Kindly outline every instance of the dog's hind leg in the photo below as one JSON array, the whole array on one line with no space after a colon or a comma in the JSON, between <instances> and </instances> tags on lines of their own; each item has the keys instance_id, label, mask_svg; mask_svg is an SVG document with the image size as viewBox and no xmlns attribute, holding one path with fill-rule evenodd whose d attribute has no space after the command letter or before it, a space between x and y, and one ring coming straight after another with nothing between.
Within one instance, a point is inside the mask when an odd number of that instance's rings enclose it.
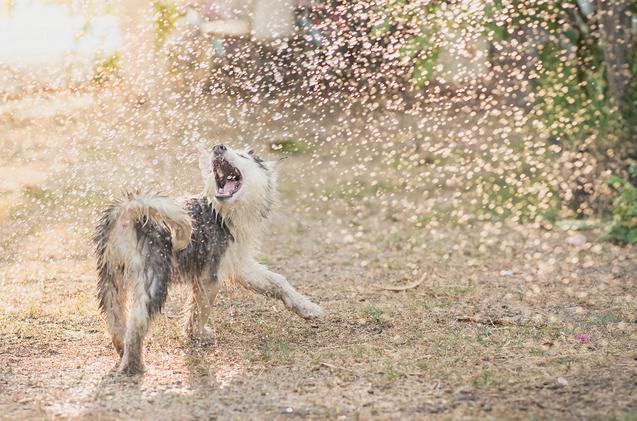
<instances>
[{"instance_id":1,"label":"dog's hind leg","mask_svg":"<svg viewBox=\"0 0 637 421\"><path fill-rule=\"evenodd\" d=\"M135 285L133 300L128 316L124 345L124 352L118 370L123 373L130 374L136 374L141 373L144 369L143 359L142 355L143 349L143 342L153 318L161 309L166 299L168 277L164 274L155 272L152 267L144 269L143 274L132 281Z\"/></svg>"},{"instance_id":2,"label":"dog's hind leg","mask_svg":"<svg viewBox=\"0 0 637 421\"><path fill-rule=\"evenodd\" d=\"M142 372L144 367L142 358L143 342L153 317L160 312L165 302L172 269L172 250L170 240L170 233L157 225L152 225L143 230L139 226L137 230L138 244L138 254L133 262L130 281L133 288L133 301L129 311L124 344L124 352L118 370L123 373L130 374L136 374Z\"/></svg>"},{"instance_id":3,"label":"dog's hind leg","mask_svg":"<svg viewBox=\"0 0 637 421\"><path fill-rule=\"evenodd\" d=\"M266 295L281 299L288 308L299 316L308 319L321 317L322 311L321 307L311 301L306 297L299 293L292 287L284 276L271 271L264 266L256 262L252 262L244 267L241 272L239 281L247 288Z\"/></svg>"},{"instance_id":4,"label":"dog's hind leg","mask_svg":"<svg viewBox=\"0 0 637 421\"><path fill-rule=\"evenodd\" d=\"M216 296L220 288L219 282L206 279L196 279L193 283L193 288L189 311L189 315L186 324L186 333L191 340L203 343L210 343L213 339L213 334L211 330L206 328L205 324L208 319L210 313Z\"/></svg>"},{"instance_id":5,"label":"dog's hind leg","mask_svg":"<svg viewBox=\"0 0 637 421\"><path fill-rule=\"evenodd\" d=\"M126 320L126 290L123 275L120 270L114 273L104 266L99 270L98 294L99 306L105 317L108 328L114 347L121 358L124 350L124 337L126 329L125 318Z\"/></svg>"}]
</instances>

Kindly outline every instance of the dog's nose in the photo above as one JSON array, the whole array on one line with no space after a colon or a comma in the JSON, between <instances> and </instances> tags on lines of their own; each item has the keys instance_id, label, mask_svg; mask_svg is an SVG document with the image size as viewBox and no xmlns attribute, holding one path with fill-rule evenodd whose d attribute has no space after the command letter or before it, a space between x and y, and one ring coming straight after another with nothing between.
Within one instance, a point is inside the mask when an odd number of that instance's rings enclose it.
<instances>
[{"instance_id":1,"label":"dog's nose","mask_svg":"<svg viewBox=\"0 0 637 421\"><path fill-rule=\"evenodd\" d=\"M213 154L219 156L223 154L227 151L227 148L222 144L218 144L213 147Z\"/></svg>"}]
</instances>

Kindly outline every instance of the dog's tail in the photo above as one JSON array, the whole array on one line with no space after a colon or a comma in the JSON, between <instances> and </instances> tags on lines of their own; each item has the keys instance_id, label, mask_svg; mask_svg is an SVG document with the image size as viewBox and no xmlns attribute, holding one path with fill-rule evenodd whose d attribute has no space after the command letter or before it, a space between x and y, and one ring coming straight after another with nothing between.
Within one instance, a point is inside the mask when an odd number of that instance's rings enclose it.
<instances>
[{"instance_id":1,"label":"dog's tail","mask_svg":"<svg viewBox=\"0 0 637 421\"><path fill-rule=\"evenodd\" d=\"M121 213L119 219L126 224L127 222L150 221L167 225L171 231L172 244L173 250L181 250L187 247L191 239L192 227L191 219L188 213L180 206L172 200L164 196L149 194L129 193L126 199L120 202Z\"/></svg>"},{"instance_id":2,"label":"dog's tail","mask_svg":"<svg viewBox=\"0 0 637 421\"><path fill-rule=\"evenodd\" d=\"M190 241L192 229L191 218L185 210L169 198L160 195L136 193L128 193L126 197L114 203L104 211L95 235L96 253L100 264L120 265L126 267L131 259L137 255L137 225L152 222L165 226L170 230L172 247L173 250L181 250L187 247Z\"/></svg>"}]
</instances>

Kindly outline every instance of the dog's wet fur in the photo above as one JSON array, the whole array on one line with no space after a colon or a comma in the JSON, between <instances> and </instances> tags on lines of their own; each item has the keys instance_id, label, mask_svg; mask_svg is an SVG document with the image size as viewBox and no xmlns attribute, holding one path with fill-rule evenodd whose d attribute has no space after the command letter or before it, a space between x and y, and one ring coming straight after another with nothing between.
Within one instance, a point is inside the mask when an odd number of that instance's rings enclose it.
<instances>
[{"instance_id":1,"label":"dog's wet fur","mask_svg":"<svg viewBox=\"0 0 637 421\"><path fill-rule=\"evenodd\" d=\"M276 200L276 163L261 160L250 151L235 151L218 144L211 153L201 149L200 166L205 185L203 194L178 202L157 194L130 193L104 210L94 236L98 267L98 297L100 310L104 313L113 344L121 359L116 369L122 373L135 374L143 371L143 341L153 317L162 310L171 282L186 282L192 285L192 296L185 330L190 339L202 342L211 341L211 332L205 325L216 295L222 283L233 280L252 290L281 299L289 309L304 318L311 319L321 316L321 308L296 291L282 275L272 272L255 260L259 247L260 234Z\"/></svg>"}]
</instances>

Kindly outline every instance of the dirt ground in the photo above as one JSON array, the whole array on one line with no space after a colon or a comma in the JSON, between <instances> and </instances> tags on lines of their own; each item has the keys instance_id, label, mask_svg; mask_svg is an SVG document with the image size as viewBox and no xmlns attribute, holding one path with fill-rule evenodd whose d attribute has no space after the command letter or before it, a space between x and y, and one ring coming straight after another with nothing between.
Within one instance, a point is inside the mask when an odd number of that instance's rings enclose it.
<instances>
[{"instance_id":1,"label":"dirt ground","mask_svg":"<svg viewBox=\"0 0 637 421\"><path fill-rule=\"evenodd\" d=\"M323 196L334 179L344 186L354 179L347 151L338 118L320 120L304 114L280 120L276 103L246 124L236 124L236 112L204 102L162 111L144 104L127 105L104 92L29 98L0 105L0 302L0 419L361 419L600 419L637 420L637 262L635 250L596 240L599 233L585 232L585 243L573 245L567 241L572 232L498 222L464 225L444 222L418 227L409 219L409 208L401 207L402 191L379 197L377 188ZM148 186L175 195L200 190L192 133L199 133L209 143L253 143L260 152L275 139L299 136L305 131L318 133L311 148L292 155L281 164L281 205L264 245L263 261L325 307L324 319L307 322L286 311L281 304L230 285L221 293L209 324L216 332L216 344L204 347L192 345L182 335L183 307L189 291L179 286L171 289L168 304L147 338L145 353L147 372L141 378L123 378L111 372L117 361L96 306L94 261L89 238L100 208L123 188ZM357 154L364 154L364 130L354 133ZM391 141L391 127L380 125L376 129Z\"/></svg>"}]
</instances>

